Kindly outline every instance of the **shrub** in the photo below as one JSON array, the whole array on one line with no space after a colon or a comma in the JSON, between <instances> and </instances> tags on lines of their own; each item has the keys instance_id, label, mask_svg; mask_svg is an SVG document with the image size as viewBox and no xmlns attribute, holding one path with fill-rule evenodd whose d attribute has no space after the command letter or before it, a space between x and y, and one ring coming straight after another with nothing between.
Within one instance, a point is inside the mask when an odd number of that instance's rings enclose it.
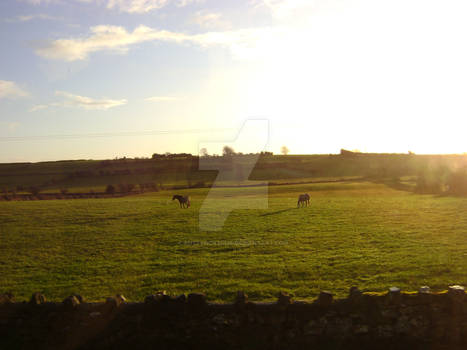
<instances>
[{"instance_id":1,"label":"shrub","mask_svg":"<svg viewBox=\"0 0 467 350\"><path fill-rule=\"evenodd\" d=\"M40 192L40 188L35 186L31 186L28 190L29 193L35 196L37 196Z\"/></svg>"},{"instance_id":2,"label":"shrub","mask_svg":"<svg viewBox=\"0 0 467 350\"><path fill-rule=\"evenodd\" d=\"M442 164L434 167L428 167L422 168L419 172L418 177L416 183L415 191L419 193L434 194L439 194L445 191L449 176L449 170L446 166Z\"/></svg>"},{"instance_id":3,"label":"shrub","mask_svg":"<svg viewBox=\"0 0 467 350\"><path fill-rule=\"evenodd\" d=\"M66 195L68 193L68 189L64 188L63 188L61 189L60 190L61 194Z\"/></svg>"},{"instance_id":4,"label":"shrub","mask_svg":"<svg viewBox=\"0 0 467 350\"><path fill-rule=\"evenodd\" d=\"M122 193L128 193L133 191L135 187L135 185L133 184L119 184L118 187L118 191Z\"/></svg>"},{"instance_id":5,"label":"shrub","mask_svg":"<svg viewBox=\"0 0 467 350\"><path fill-rule=\"evenodd\" d=\"M234 150L232 147L226 145L226 146L223 147L223 156L226 157L230 157L234 155L235 155L235 151Z\"/></svg>"},{"instance_id":6,"label":"shrub","mask_svg":"<svg viewBox=\"0 0 467 350\"><path fill-rule=\"evenodd\" d=\"M436 178L429 176L428 176L423 173L418 176L416 184L415 190L417 193L428 194L438 194L442 192L443 188L443 184L440 178Z\"/></svg>"},{"instance_id":7,"label":"shrub","mask_svg":"<svg viewBox=\"0 0 467 350\"><path fill-rule=\"evenodd\" d=\"M447 183L448 189L449 192L453 194L462 195L467 195L467 169L463 168L453 172L449 175Z\"/></svg>"},{"instance_id":8,"label":"shrub","mask_svg":"<svg viewBox=\"0 0 467 350\"><path fill-rule=\"evenodd\" d=\"M112 185L107 185L105 192L107 194L115 194L116 191L114 186Z\"/></svg>"}]
</instances>

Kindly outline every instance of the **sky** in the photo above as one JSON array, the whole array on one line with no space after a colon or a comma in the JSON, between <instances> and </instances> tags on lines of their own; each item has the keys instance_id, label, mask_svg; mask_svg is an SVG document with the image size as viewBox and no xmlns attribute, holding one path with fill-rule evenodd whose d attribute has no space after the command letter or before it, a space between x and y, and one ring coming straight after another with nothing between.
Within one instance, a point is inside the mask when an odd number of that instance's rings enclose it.
<instances>
[{"instance_id":1,"label":"sky","mask_svg":"<svg viewBox=\"0 0 467 350\"><path fill-rule=\"evenodd\" d=\"M265 149L278 154L285 144L292 154L321 153L338 153L341 148L370 152L467 153L466 124L467 104L467 3L462 0L398 0L386 1L364 0L2 0L0 7L0 162L38 161L68 159L103 159L119 157L147 157L154 153L177 152L197 153L201 145L214 141L209 153L220 153L223 142L233 144L238 152L256 152L255 132L241 138L241 127L250 119L268 121L268 139Z\"/></svg>"}]
</instances>

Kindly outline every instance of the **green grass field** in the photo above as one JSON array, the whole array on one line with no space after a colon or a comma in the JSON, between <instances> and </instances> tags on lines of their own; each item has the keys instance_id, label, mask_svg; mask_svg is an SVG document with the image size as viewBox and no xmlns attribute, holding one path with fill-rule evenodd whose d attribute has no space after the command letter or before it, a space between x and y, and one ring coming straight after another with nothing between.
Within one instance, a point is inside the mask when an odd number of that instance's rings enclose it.
<instances>
[{"instance_id":1,"label":"green grass field","mask_svg":"<svg viewBox=\"0 0 467 350\"><path fill-rule=\"evenodd\" d=\"M137 301L158 290L165 290L170 294L205 292L209 300L232 301L236 290L243 290L254 300L271 300L281 290L293 293L297 299L313 298L324 288L344 297L351 285L358 285L362 290L383 291L394 284L408 291L427 284L436 289L445 289L450 284L467 284L467 199L413 194L392 189L384 185L364 182L353 182L269 187L269 207L265 209L240 209L232 212L221 231L199 231L198 213L208 190L202 189L178 191L192 195L192 208L183 210L170 200L173 191L110 199L31 201L0 202L0 292L11 291L19 300L28 298L34 291L41 291L51 300L59 300L73 293L79 293L89 300L101 300L116 293L121 293L131 300ZM218 189L218 203L253 202L261 189ZM297 194L309 191L312 198L310 208L296 209Z\"/></svg>"}]
</instances>

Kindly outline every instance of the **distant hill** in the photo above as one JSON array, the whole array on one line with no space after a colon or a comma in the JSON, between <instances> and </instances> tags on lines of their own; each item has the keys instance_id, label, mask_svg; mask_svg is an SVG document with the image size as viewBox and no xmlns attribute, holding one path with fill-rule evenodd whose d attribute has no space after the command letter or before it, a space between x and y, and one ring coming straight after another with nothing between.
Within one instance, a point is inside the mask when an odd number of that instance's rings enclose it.
<instances>
[{"instance_id":1,"label":"distant hill","mask_svg":"<svg viewBox=\"0 0 467 350\"><path fill-rule=\"evenodd\" d=\"M187 154L172 155L168 156L156 155L151 159L132 159L128 158L109 160L72 160L48 162L0 164L0 191L26 192L33 186L39 188L41 192L54 191L65 189L72 191L104 191L108 185L130 184L134 186L156 185L161 188L175 186L202 187L211 185L219 172L213 169L223 169L218 180L222 183L242 182L246 179L261 181L283 181L305 179L350 177L364 177L376 179L387 179L418 175L428 169L439 168L453 169L467 164L467 155L425 155L403 154L376 154L360 153L343 150L340 155L274 155L270 154L256 155L235 155L231 157L211 156L202 158L203 167L214 170L199 170L200 158ZM255 161L253 170L248 177L249 167Z\"/></svg>"}]
</instances>

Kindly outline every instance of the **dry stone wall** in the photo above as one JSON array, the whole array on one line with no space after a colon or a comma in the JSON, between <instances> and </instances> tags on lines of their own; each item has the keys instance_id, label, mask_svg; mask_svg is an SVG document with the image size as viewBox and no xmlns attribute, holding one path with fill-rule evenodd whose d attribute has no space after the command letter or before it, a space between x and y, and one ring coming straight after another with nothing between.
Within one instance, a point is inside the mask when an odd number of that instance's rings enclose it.
<instances>
[{"instance_id":1,"label":"dry stone wall","mask_svg":"<svg viewBox=\"0 0 467 350\"><path fill-rule=\"evenodd\" d=\"M230 304L209 303L203 294L170 296L162 292L146 297L145 302L129 303L120 294L101 303L88 303L80 295L72 295L60 303L47 302L45 296L36 292L28 302L16 302L11 294L0 295L0 349L247 349L467 349L467 297L463 287L453 285L448 291L433 293L425 286L418 292L402 292L397 288L392 288L386 293L362 293L354 286L346 299L334 299L330 292L322 292L314 302L293 301L290 295L281 292L276 303L250 303L244 292L239 292L235 301Z\"/></svg>"}]
</instances>

